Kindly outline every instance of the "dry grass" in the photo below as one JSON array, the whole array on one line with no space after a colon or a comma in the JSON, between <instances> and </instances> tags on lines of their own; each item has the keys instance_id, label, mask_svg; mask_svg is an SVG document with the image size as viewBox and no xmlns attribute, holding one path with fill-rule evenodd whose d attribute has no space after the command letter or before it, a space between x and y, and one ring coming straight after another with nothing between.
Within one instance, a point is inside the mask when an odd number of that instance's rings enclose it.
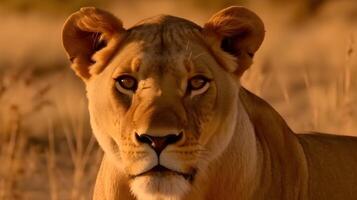
<instances>
[{"instance_id":1,"label":"dry grass","mask_svg":"<svg viewBox=\"0 0 357 200\"><path fill-rule=\"evenodd\" d=\"M76 102L76 105L70 105L62 101L57 103L54 97L50 97L56 88L48 81L44 84L40 84L45 80L32 80L35 76L31 73L7 73L2 76L0 83L2 89L0 95L0 102L2 106L0 110L0 158L2 162L0 166L0 199L71 199L75 200L82 199L90 199L93 182L101 157L101 152L97 146L94 139L90 134L84 98L80 100L75 95L71 96L71 103ZM44 116L33 119L38 114ZM65 76L61 75L60 79L65 80ZM44 133L36 133L36 131L44 131ZM59 79L52 78L55 82ZM72 88L63 84L65 87ZM32 126L41 126L35 128Z\"/></svg>"},{"instance_id":2,"label":"dry grass","mask_svg":"<svg viewBox=\"0 0 357 200\"><path fill-rule=\"evenodd\" d=\"M60 42L60 31L64 16L47 18L39 14L21 16L5 12L1 12L3 30L0 34L0 43L8 49L0 54L0 161L0 199L90 199L93 183L101 154L91 134L83 86L68 69ZM260 1L251 0L250 6L265 20L267 30L266 41L257 55L254 66L243 76L242 84L271 103L284 117L294 130L301 132L308 131L318 131L352 135L357 135L357 92L357 58L355 54L356 46L356 21L346 19L341 15L347 13L340 4L338 13L331 14L331 7L336 8L335 3L327 4L312 16L303 15L300 20L296 20L299 6L293 4L288 7L271 6ZM215 11L209 10L200 10L185 2L177 3L161 0L152 3L150 8L142 1L127 3L120 1L108 8L124 20L125 26L130 26L141 18L160 13L168 13L192 19L201 24ZM131 10L136 10L135 16Z\"/></svg>"},{"instance_id":3,"label":"dry grass","mask_svg":"<svg viewBox=\"0 0 357 200\"><path fill-rule=\"evenodd\" d=\"M355 78L357 74L357 57L353 50L357 48L354 40L356 36L356 20L344 17L353 6L356 8L356 3L343 4L342 0L338 2L331 1L320 8L319 12L303 20L296 20L295 9L299 7L293 4L288 7L273 6L262 3L252 5L265 21L266 27L266 40L256 58L255 63L243 80L243 84L270 102L283 116L292 128L298 132L315 131L353 135L357 135L357 128L356 123L357 115L355 103L357 98L356 93L357 83ZM331 8L336 10L332 18Z\"/></svg>"}]
</instances>

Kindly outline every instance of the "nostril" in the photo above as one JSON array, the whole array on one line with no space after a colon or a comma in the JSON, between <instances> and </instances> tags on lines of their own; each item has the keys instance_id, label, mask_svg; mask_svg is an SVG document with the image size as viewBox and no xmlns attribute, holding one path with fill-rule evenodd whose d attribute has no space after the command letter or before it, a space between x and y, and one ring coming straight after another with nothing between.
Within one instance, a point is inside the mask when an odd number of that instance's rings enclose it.
<instances>
[{"instance_id":1,"label":"nostril","mask_svg":"<svg viewBox=\"0 0 357 200\"><path fill-rule=\"evenodd\" d=\"M141 143L143 143L151 145L153 142L152 138L148 135L146 134L139 135L136 133L135 132L135 136L138 142L139 141Z\"/></svg>"},{"instance_id":2,"label":"nostril","mask_svg":"<svg viewBox=\"0 0 357 200\"><path fill-rule=\"evenodd\" d=\"M177 142L182 139L183 134L181 131L178 135L172 134L166 136L166 143L171 144L173 144Z\"/></svg>"}]
</instances>

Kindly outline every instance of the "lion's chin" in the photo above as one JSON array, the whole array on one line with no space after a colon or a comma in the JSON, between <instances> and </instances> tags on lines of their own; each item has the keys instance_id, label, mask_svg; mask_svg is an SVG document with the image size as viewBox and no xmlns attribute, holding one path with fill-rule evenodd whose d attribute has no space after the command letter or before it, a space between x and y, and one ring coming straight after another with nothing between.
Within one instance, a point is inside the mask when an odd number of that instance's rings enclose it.
<instances>
[{"instance_id":1,"label":"lion's chin","mask_svg":"<svg viewBox=\"0 0 357 200\"><path fill-rule=\"evenodd\" d=\"M190 182L186 180L183 176L177 174L169 173L154 173L145 175L134 178L131 182L130 185L132 192L137 198L139 200L178 200L182 199L185 194L189 191L190 187Z\"/></svg>"}]
</instances>

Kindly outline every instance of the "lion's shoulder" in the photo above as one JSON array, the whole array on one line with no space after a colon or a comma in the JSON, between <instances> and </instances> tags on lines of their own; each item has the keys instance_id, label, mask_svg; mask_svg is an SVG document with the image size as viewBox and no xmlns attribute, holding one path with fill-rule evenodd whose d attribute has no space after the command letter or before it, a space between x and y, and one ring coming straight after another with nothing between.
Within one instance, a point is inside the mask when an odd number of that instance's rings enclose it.
<instances>
[{"instance_id":1,"label":"lion's shoulder","mask_svg":"<svg viewBox=\"0 0 357 200\"><path fill-rule=\"evenodd\" d=\"M313 133L311 134L299 134L297 136L303 148L307 162L309 182L309 197L312 199L354 199L357 194L357 175L356 171L357 165L357 138L349 136L342 136L318 133ZM316 192L318 191L324 191L322 192Z\"/></svg>"},{"instance_id":2,"label":"lion's shoulder","mask_svg":"<svg viewBox=\"0 0 357 200\"><path fill-rule=\"evenodd\" d=\"M305 134L297 134L299 141L303 147L306 154L311 157L312 156L317 158L318 155L321 159L325 154L329 159L331 159L338 161L349 155L355 158L357 164L357 138L357 137L347 136L336 135L320 133L307 133ZM356 150L355 154L353 150ZM332 154L337 156L331 156Z\"/></svg>"}]
</instances>

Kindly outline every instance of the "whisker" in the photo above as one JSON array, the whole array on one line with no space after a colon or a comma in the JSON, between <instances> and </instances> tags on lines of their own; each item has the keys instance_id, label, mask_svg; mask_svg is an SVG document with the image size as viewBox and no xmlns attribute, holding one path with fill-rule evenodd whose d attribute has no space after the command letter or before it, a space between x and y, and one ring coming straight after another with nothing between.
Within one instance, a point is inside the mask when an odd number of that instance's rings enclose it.
<instances>
[{"instance_id":1,"label":"whisker","mask_svg":"<svg viewBox=\"0 0 357 200\"><path fill-rule=\"evenodd\" d=\"M193 60L195 60L200 57L208 53L204 52L202 53L201 53L193 57Z\"/></svg>"}]
</instances>

